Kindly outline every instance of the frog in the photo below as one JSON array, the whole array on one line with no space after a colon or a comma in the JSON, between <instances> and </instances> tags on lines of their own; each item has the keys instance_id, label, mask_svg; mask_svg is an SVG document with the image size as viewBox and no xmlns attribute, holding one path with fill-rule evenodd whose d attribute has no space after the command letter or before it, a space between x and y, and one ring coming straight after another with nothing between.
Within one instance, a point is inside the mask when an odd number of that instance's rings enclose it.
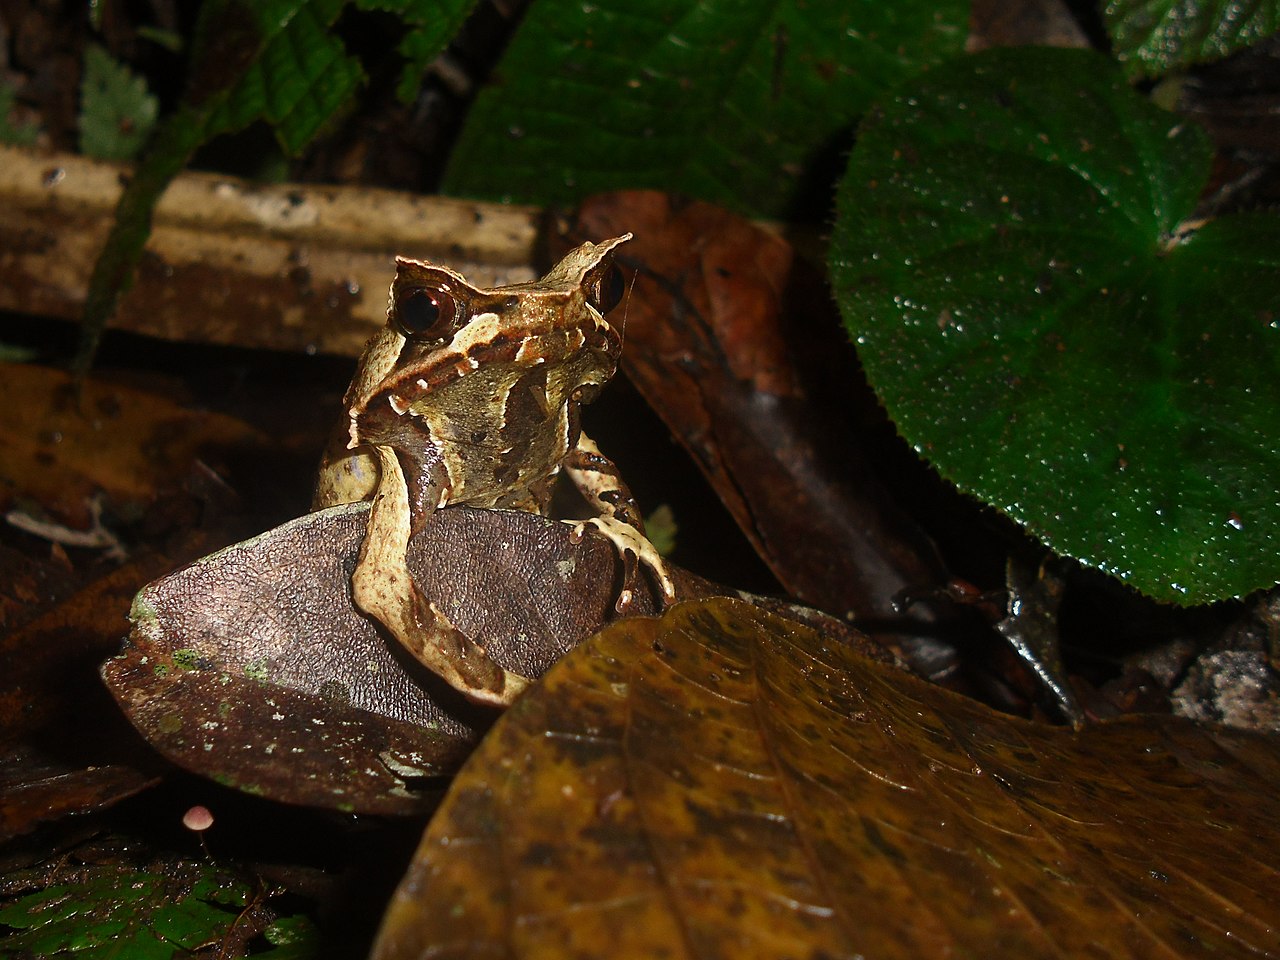
<instances>
[{"instance_id":1,"label":"frog","mask_svg":"<svg viewBox=\"0 0 1280 960\"><path fill-rule=\"evenodd\" d=\"M594 516L570 522L575 543L593 529L613 543L624 563L624 578L615 608L624 613L634 598L628 585L639 562L654 580L664 607L676 596L667 565L647 537L637 502L615 466L581 428L580 411L616 373L624 329L606 318L624 298L625 284L614 251L633 237L629 234L572 249L540 280L490 287L475 286L450 267L424 260L397 258L385 325L367 342L343 401L345 416L323 461L313 509L366 500L372 503L351 582L352 600L414 658L474 703L501 708L509 706L532 681L494 662L480 640L463 633L421 589L406 564L407 544L442 509L455 504L547 514L554 484L562 473L577 488Z\"/></svg>"}]
</instances>

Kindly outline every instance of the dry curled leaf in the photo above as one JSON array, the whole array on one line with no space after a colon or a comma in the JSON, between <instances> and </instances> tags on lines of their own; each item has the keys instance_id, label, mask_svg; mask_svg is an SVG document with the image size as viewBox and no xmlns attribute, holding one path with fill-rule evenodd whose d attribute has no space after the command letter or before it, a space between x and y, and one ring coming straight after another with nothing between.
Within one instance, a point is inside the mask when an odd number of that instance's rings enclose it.
<instances>
[{"instance_id":1,"label":"dry curled leaf","mask_svg":"<svg viewBox=\"0 0 1280 960\"><path fill-rule=\"evenodd\" d=\"M1013 718L859 656L813 631L735 600L681 603L659 618L617 623L569 655L504 716L456 780L389 909L373 957L526 956L621 956L930 958L935 957L1253 957L1280 953L1280 901L1274 896L1280 835L1280 755L1273 741L1166 717L1130 717L1075 732Z\"/></svg>"}]
</instances>

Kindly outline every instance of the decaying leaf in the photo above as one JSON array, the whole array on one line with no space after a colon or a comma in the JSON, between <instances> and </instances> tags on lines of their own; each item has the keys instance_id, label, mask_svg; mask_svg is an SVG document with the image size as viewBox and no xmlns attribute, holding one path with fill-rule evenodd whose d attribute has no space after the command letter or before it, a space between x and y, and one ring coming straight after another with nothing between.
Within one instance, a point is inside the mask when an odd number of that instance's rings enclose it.
<instances>
[{"instance_id":1,"label":"decaying leaf","mask_svg":"<svg viewBox=\"0 0 1280 960\"><path fill-rule=\"evenodd\" d=\"M157 749L184 766L250 791L282 800L370 812L411 812L432 798L413 789L413 781L452 772L496 714L472 704L406 656L351 605L349 581L367 521L368 504L352 504L314 513L202 559L146 587L135 600L129 646L103 669L108 685L132 720ZM611 617L622 571L613 547L595 535L572 544L570 527L529 514L456 508L442 510L413 542L408 561L424 591L468 635L480 638L503 666L534 677ZM634 614L653 611L653 592L637 583ZM677 575L678 590L688 597L695 581Z\"/></svg>"},{"instance_id":2,"label":"decaying leaf","mask_svg":"<svg viewBox=\"0 0 1280 960\"><path fill-rule=\"evenodd\" d=\"M30 832L40 825L71 815L85 814L107 808L155 784L157 779L126 765L112 764L77 767L7 753L0 757L0 843Z\"/></svg>"},{"instance_id":3,"label":"decaying leaf","mask_svg":"<svg viewBox=\"0 0 1280 960\"><path fill-rule=\"evenodd\" d=\"M1273 741L1166 717L1130 717L1075 732L1012 718L868 660L818 634L737 601L714 599L677 605L662 617L617 623L568 656L504 716L455 781L392 904L373 955L378 960L428 956L598 956L603 943L616 956L933 958L938 957L1253 957L1280 953L1280 901L1274 896L1280 835L1280 752Z\"/></svg>"},{"instance_id":4,"label":"decaying leaf","mask_svg":"<svg viewBox=\"0 0 1280 960\"><path fill-rule=\"evenodd\" d=\"M80 814L105 808L156 782L145 761L147 752L131 732L99 681L96 669L102 658L117 649L126 627L130 599L141 584L173 564L165 557L145 552L17 629L0 634L0 820L0 842L32 830L40 824L71 814Z\"/></svg>"},{"instance_id":5,"label":"decaying leaf","mask_svg":"<svg viewBox=\"0 0 1280 960\"><path fill-rule=\"evenodd\" d=\"M966 40L966 50L971 51L997 46L1032 45L1038 46L1081 47L1088 46L1089 40L1084 30L1063 0L1023 0L1015 5L999 0L975 0L970 6L969 34Z\"/></svg>"},{"instance_id":6,"label":"decaying leaf","mask_svg":"<svg viewBox=\"0 0 1280 960\"><path fill-rule=\"evenodd\" d=\"M9 418L0 429L0 505L7 509L17 500L32 500L58 521L83 529L92 523L91 500L101 492L121 504L150 500L158 487L181 478L197 457L216 458L216 451L263 449L267 438L231 417L185 409L155 392L89 378L77 389L69 373L32 365L0 364L0 401L6 410L23 410L23 418Z\"/></svg>"}]
</instances>

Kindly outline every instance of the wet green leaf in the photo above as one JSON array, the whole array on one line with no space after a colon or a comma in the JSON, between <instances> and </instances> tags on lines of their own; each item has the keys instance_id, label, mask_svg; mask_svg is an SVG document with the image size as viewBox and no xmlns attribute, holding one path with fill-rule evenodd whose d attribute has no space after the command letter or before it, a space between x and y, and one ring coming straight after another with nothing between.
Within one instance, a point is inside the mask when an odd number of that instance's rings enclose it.
<instances>
[{"instance_id":1,"label":"wet green leaf","mask_svg":"<svg viewBox=\"0 0 1280 960\"><path fill-rule=\"evenodd\" d=\"M496 81L478 97L450 163L444 190L455 194L538 203L573 202L590 193L619 188L647 187L680 192L765 216L792 213L807 188L827 198L822 163L834 170L850 128L874 97L921 66L961 50L969 6L961 1L846 4L840 1L756 3L750 0L672 0L581 2L574 0L544 0L532 5L496 73Z\"/></svg>"},{"instance_id":2,"label":"wet green leaf","mask_svg":"<svg viewBox=\"0 0 1280 960\"><path fill-rule=\"evenodd\" d=\"M1104 17L1114 53L1133 74L1154 75L1188 67L1198 62L1220 59L1273 34L1280 29L1280 4L1273 0L1213 0L1190 2L1182 0L1111 0L1104 9Z\"/></svg>"},{"instance_id":3,"label":"wet green leaf","mask_svg":"<svg viewBox=\"0 0 1280 960\"><path fill-rule=\"evenodd\" d=\"M1201 131L1141 100L1102 57L1082 51L1022 49L994 51L948 64L905 85L864 126L841 191L831 256L838 301L867 373L903 435L950 480L1015 518L1053 549L1105 570L1160 600L1194 604L1244 594L1280 579L1280 505L1274 479L1280 460L1280 217L1257 214L1190 223L1212 153Z\"/></svg>"},{"instance_id":4,"label":"wet green leaf","mask_svg":"<svg viewBox=\"0 0 1280 960\"><path fill-rule=\"evenodd\" d=\"M212 867L189 867L170 873L122 871L109 868L86 869L81 882L60 884L19 898L0 907L0 926L15 931L0 938L0 955L9 956L124 958L131 960L163 960L217 942L228 933L253 892L247 883L218 874Z\"/></svg>"},{"instance_id":5,"label":"wet green leaf","mask_svg":"<svg viewBox=\"0 0 1280 960\"><path fill-rule=\"evenodd\" d=\"M265 955L272 960L308 960L319 955L320 933L314 922L304 915L281 918L270 925L263 931L263 936L272 947Z\"/></svg>"}]
</instances>

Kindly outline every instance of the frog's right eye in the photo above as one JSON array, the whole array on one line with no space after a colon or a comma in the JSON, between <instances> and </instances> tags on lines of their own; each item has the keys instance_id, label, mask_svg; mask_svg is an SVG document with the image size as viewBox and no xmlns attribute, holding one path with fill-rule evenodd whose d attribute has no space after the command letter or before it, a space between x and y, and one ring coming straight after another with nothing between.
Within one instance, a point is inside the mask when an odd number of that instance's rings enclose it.
<instances>
[{"instance_id":1,"label":"frog's right eye","mask_svg":"<svg viewBox=\"0 0 1280 960\"><path fill-rule=\"evenodd\" d=\"M619 304L625 294L626 284L621 270L611 262L606 262L586 283L586 299L602 316L607 314Z\"/></svg>"},{"instance_id":2,"label":"frog's right eye","mask_svg":"<svg viewBox=\"0 0 1280 960\"><path fill-rule=\"evenodd\" d=\"M460 325L465 322L464 308L449 291L441 287L414 287L403 290L398 294L392 314L392 323L403 336L414 341L446 341Z\"/></svg>"}]
</instances>

